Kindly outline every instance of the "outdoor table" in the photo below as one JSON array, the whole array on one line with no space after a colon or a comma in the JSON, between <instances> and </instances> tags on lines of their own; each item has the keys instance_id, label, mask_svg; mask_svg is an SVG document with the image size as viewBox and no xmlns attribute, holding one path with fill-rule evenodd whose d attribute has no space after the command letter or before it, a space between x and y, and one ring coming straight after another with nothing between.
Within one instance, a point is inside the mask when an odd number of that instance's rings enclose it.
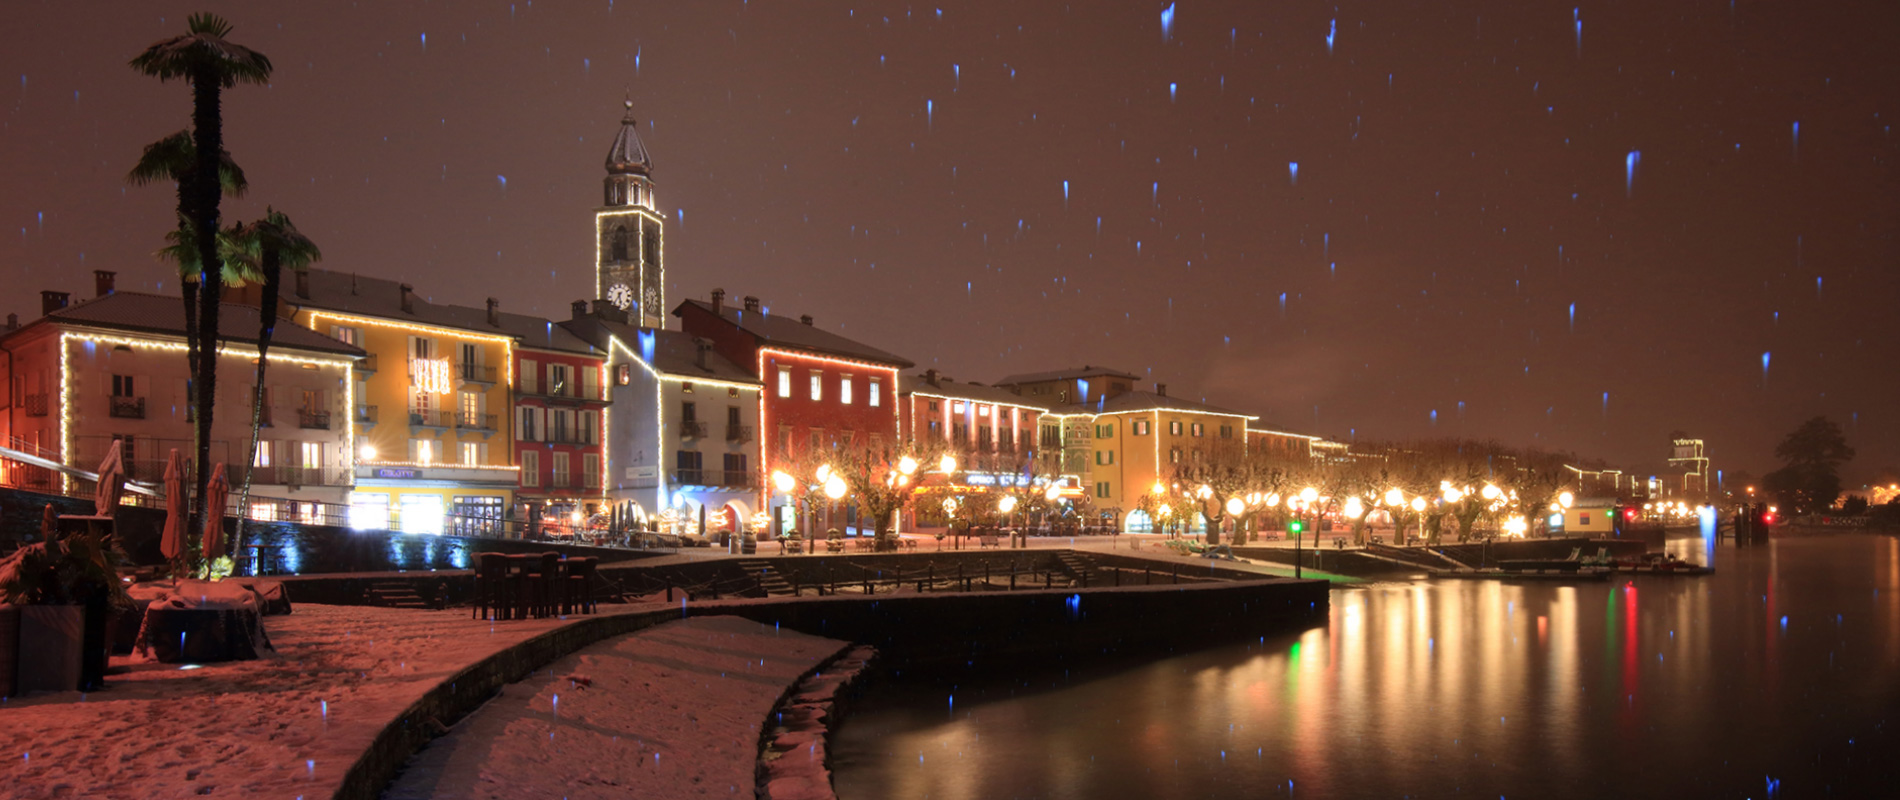
<instances>
[{"instance_id":1,"label":"outdoor table","mask_svg":"<svg viewBox=\"0 0 1900 800\"><path fill-rule=\"evenodd\" d=\"M253 636L253 631L261 632L256 611L245 609L182 609L154 603L145 610L144 637L157 661L164 663L190 662L199 663L258 658L260 650L269 647L267 638L261 641Z\"/></svg>"}]
</instances>

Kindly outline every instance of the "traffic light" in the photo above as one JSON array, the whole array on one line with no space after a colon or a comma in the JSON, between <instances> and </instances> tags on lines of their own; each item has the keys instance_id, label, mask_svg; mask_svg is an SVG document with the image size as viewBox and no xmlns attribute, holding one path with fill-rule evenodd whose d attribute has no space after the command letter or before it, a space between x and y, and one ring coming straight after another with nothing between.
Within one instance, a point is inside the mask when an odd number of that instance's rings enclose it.
<instances>
[{"instance_id":1,"label":"traffic light","mask_svg":"<svg viewBox=\"0 0 1900 800\"><path fill-rule=\"evenodd\" d=\"M1299 520L1293 520L1288 523L1287 530L1289 534L1298 535L1303 531L1303 523Z\"/></svg>"}]
</instances>

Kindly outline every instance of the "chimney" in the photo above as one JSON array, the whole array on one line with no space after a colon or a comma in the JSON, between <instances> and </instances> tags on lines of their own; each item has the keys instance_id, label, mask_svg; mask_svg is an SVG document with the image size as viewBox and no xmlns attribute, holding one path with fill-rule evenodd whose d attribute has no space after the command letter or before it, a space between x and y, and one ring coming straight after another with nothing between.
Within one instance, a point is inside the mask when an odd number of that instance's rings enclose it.
<instances>
[{"instance_id":1,"label":"chimney","mask_svg":"<svg viewBox=\"0 0 1900 800\"><path fill-rule=\"evenodd\" d=\"M725 293L724 289L714 289L711 294L712 310L715 315L719 315L723 314Z\"/></svg>"},{"instance_id":2,"label":"chimney","mask_svg":"<svg viewBox=\"0 0 1900 800\"><path fill-rule=\"evenodd\" d=\"M412 285L405 283L399 284L400 292L400 306L402 312L414 314L414 301L415 297Z\"/></svg>"},{"instance_id":3,"label":"chimney","mask_svg":"<svg viewBox=\"0 0 1900 800\"><path fill-rule=\"evenodd\" d=\"M747 296L743 298L745 312L751 313L758 313L760 310L760 299L754 296Z\"/></svg>"},{"instance_id":4,"label":"chimney","mask_svg":"<svg viewBox=\"0 0 1900 800\"><path fill-rule=\"evenodd\" d=\"M18 317L17 313L10 313L7 315L6 330L14 330L18 329L19 325Z\"/></svg>"},{"instance_id":5,"label":"chimney","mask_svg":"<svg viewBox=\"0 0 1900 800\"><path fill-rule=\"evenodd\" d=\"M1167 397L1167 385L1164 383L1157 383L1156 386L1155 394L1161 397Z\"/></svg>"},{"instance_id":6,"label":"chimney","mask_svg":"<svg viewBox=\"0 0 1900 800\"><path fill-rule=\"evenodd\" d=\"M295 273L295 286L294 290L297 297L307 299L310 297L310 291L309 274L308 270L297 270Z\"/></svg>"},{"instance_id":7,"label":"chimney","mask_svg":"<svg viewBox=\"0 0 1900 800\"><path fill-rule=\"evenodd\" d=\"M926 383L932 386L939 386L938 379L938 371L934 368L930 368L925 371L924 375L924 379Z\"/></svg>"},{"instance_id":8,"label":"chimney","mask_svg":"<svg viewBox=\"0 0 1900 800\"><path fill-rule=\"evenodd\" d=\"M810 326L814 325L814 321L812 316L808 314L800 316L800 322L805 325Z\"/></svg>"},{"instance_id":9,"label":"chimney","mask_svg":"<svg viewBox=\"0 0 1900 800\"><path fill-rule=\"evenodd\" d=\"M486 298L486 318L488 324L495 327L499 327L498 300L493 297Z\"/></svg>"},{"instance_id":10,"label":"chimney","mask_svg":"<svg viewBox=\"0 0 1900 800\"><path fill-rule=\"evenodd\" d=\"M114 293L116 272L104 270L94 270L96 297L104 297Z\"/></svg>"},{"instance_id":11,"label":"chimney","mask_svg":"<svg viewBox=\"0 0 1900 800\"><path fill-rule=\"evenodd\" d=\"M587 316L588 302L584 300L576 300L571 303L572 319L577 320L581 319Z\"/></svg>"},{"instance_id":12,"label":"chimney","mask_svg":"<svg viewBox=\"0 0 1900 800\"><path fill-rule=\"evenodd\" d=\"M41 292L42 298L42 314L47 315L67 307L71 293L44 290Z\"/></svg>"}]
</instances>

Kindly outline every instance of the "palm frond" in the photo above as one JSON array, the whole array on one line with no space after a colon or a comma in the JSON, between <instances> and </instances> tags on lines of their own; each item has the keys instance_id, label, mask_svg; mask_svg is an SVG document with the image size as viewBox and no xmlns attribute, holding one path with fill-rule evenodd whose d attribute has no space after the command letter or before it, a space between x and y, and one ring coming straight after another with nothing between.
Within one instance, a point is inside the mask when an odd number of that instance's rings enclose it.
<instances>
[{"instance_id":1,"label":"palm frond","mask_svg":"<svg viewBox=\"0 0 1900 800\"><path fill-rule=\"evenodd\" d=\"M189 80L201 70L209 69L219 85L228 89L238 83L266 83L274 67L265 55L225 40L233 28L228 22L214 14L193 14L188 21L188 33L152 44L128 63L132 68L162 81L180 78Z\"/></svg>"}]
</instances>

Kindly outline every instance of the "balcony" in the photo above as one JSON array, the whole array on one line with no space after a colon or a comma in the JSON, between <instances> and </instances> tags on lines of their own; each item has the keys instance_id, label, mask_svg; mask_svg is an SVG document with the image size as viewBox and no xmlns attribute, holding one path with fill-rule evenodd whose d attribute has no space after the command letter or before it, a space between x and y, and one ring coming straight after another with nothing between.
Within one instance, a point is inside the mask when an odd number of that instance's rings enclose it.
<instances>
[{"instance_id":1,"label":"balcony","mask_svg":"<svg viewBox=\"0 0 1900 800\"><path fill-rule=\"evenodd\" d=\"M754 430L753 426L741 425L728 425L726 438L728 442L739 443L752 442L754 435Z\"/></svg>"},{"instance_id":2,"label":"balcony","mask_svg":"<svg viewBox=\"0 0 1900 800\"><path fill-rule=\"evenodd\" d=\"M329 430L331 423L331 412L306 409L300 409L298 413L299 417L299 427L303 429L324 430Z\"/></svg>"},{"instance_id":3,"label":"balcony","mask_svg":"<svg viewBox=\"0 0 1900 800\"><path fill-rule=\"evenodd\" d=\"M477 383L491 386L497 382L497 368L489 366L466 362L455 364L455 373L459 380L465 383Z\"/></svg>"},{"instance_id":4,"label":"balcony","mask_svg":"<svg viewBox=\"0 0 1900 800\"><path fill-rule=\"evenodd\" d=\"M584 395L576 385L568 384L552 386L538 384L531 388L517 388L516 395L521 398L532 398L559 403L574 404L599 404L604 405L610 402L603 392L593 395Z\"/></svg>"},{"instance_id":5,"label":"balcony","mask_svg":"<svg viewBox=\"0 0 1900 800\"><path fill-rule=\"evenodd\" d=\"M410 426L414 428L430 428L440 430L445 430L451 427L451 412L432 410L411 409L408 413Z\"/></svg>"},{"instance_id":6,"label":"balcony","mask_svg":"<svg viewBox=\"0 0 1900 800\"><path fill-rule=\"evenodd\" d=\"M680 423L678 429L682 440L704 439L708 434L708 425L704 422L685 420Z\"/></svg>"},{"instance_id":7,"label":"balcony","mask_svg":"<svg viewBox=\"0 0 1900 800\"><path fill-rule=\"evenodd\" d=\"M145 398L140 397L110 396L109 416L114 418L131 419L144 419L146 415L146 407Z\"/></svg>"},{"instance_id":8,"label":"balcony","mask_svg":"<svg viewBox=\"0 0 1900 800\"><path fill-rule=\"evenodd\" d=\"M251 472L253 484L296 486L345 486L350 484L351 471L339 467L286 466L270 466L266 467L252 467Z\"/></svg>"},{"instance_id":9,"label":"balcony","mask_svg":"<svg viewBox=\"0 0 1900 800\"><path fill-rule=\"evenodd\" d=\"M352 367L354 371L364 374L375 374L378 370L377 356L374 354L370 354L353 363Z\"/></svg>"},{"instance_id":10,"label":"balcony","mask_svg":"<svg viewBox=\"0 0 1900 800\"><path fill-rule=\"evenodd\" d=\"M41 393L24 395L23 406L27 417L43 417L48 416L48 394Z\"/></svg>"},{"instance_id":11,"label":"balcony","mask_svg":"<svg viewBox=\"0 0 1900 800\"><path fill-rule=\"evenodd\" d=\"M740 470L696 469L675 469L672 474L672 481L675 485L715 487L738 489L751 488L754 484L753 472Z\"/></svg>"},{"instance_id":12,"label":"balcony","mask_svg":"<svg viewBox=\"0 0 1900 800\"><path fill-rule=\"evenodd\" d=\"M570 489L575 488L576 484L574 477L571 473L561 473L557 472L552 475L549 487L553 489Z\"/></svg>"},{"instance_id":13,"label":"balcony","mask_svg":"<svg viewBox=\"0 0 1900 800\"><path fill-rule=\"evenodd\" d=\"M374 405L359 405L354 408L353 423L359 427L374 427L378 421L378 407Z\"/></svg>"},{"instance_id":14,"label":"balcony","mask_svg":"<svg viewBox=\"0 0 1900 800\"><path fill-rule=\"evenodd\" d=\"M456 426L460 429L494 433L497 429L497 415L468 412L459 412L456 417Z\"/></svg>"},{"instance_id":15,"label":"balcony","mask_svg":"<svg viewBox=\"0 0 1900 800\"><path fill-rule=\"evenodd\" d=\"M542 440L547 443L577 445L592 445L597 443L590 431L580 430L550 430Z\"/></svg>"}]
</instances>

